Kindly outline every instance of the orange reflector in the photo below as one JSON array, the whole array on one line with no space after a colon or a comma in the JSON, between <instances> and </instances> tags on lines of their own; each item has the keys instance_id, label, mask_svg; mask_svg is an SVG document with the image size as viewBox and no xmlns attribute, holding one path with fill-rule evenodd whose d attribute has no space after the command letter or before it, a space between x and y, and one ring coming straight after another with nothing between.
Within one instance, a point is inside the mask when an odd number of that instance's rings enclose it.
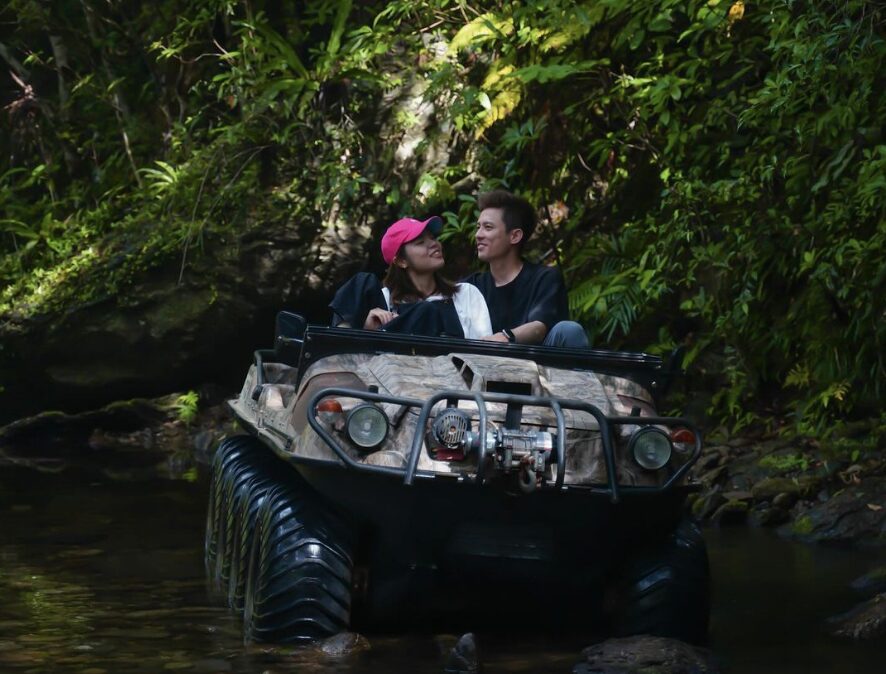
<instances>
[{"instance_id":1,"label":"orange reflector","mask_svg":"<svg viewBox=\"0 0 886 674\"><path fill-rule=\"evenodd\" d=\"M317 404L317 413L334 413L341 414L343 411L342 406L338 400L330 398L325 398Z\"/></svg>"},{"instance_id":2,"label":"orange reflector","mask_svg":"<svg viewBox=\"0 0 886 674\"><path fill-rule=\"evenodd\" d=\"M691 430L684 428L679 428L671 431L670 435L671 439L674 443L693 444L697 441L695 435Z\"/></svg>"}]
</instances>

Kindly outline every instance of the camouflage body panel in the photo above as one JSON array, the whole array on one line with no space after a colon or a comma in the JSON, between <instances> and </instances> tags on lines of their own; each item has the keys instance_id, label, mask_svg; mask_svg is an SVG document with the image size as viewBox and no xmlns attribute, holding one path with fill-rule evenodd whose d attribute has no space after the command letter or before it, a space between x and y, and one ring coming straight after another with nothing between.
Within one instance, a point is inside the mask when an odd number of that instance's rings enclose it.
<instances>
[{"instance_id":1,"label":"camouflage body panel","mask_svg":"<svg viewBox=\"0 0 886 674\"><path fill-rule=\"evenodd\" d=\"M343 463L307 422L308 402L318 390L338 386L365 392L373 385L382 394L424 401L440 391L496 391L583 401L598 407L606 416L627 416L632 413L655 417L654 400L647 390L630 379L586 371L541 366L529 360L473 354L455 353L438 356L348 353L324 357L307 368L296 391L297 369L276 363L264 364L265 382L256 401L253 397L257 381L255 366L251 367L239 397L229 403L237 416L281 453L289 456ZM605 485L607 477L598 424L589 413L563 409L566 428L565 485ZM420 410L389 403L378 404L392 422L387 438L377 450L366 454L350 443L341 429L329 431L350 456L361 463L404 468L417 431L424 435L427 429L415 429ZM641 469L627 453L627 441L638 426L614 425L617 482L621 485L655 486L664 483L666 475ZM423 445L417 470L445 474L474 472L477 460L472 453L462 462L435 461ZM551 408L526 406L522 411L521 429L556 432L556 418ZM492 427L504 424L506 405L497 403L486 404L488 422ZM474 430L478 427L479 416L474 401L461 401L459 407L470 415ZM364 400L337 396L346 412ZM553 480L557 466L548 466L545 480ZM430 423L445 404L442 400L431 414Z\"/></svg>"}]
</instances>

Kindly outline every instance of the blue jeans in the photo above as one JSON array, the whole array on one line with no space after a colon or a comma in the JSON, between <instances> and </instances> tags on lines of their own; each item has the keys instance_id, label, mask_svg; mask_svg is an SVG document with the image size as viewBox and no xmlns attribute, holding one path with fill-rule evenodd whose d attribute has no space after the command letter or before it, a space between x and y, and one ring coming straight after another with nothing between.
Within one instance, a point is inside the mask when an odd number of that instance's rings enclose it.
<instances>
[{"instance_id":1,"label":"blue jeans","mask_svg":"<svg viewBox=\"0 0 886 674\"><path fill-rule=\"evenodd\" d=\"M578 348L585 348L589 346L589 341L586 333L581 325L573 321L562 321L555 324L547 334L542 344L548 346Z\"/></svg>"}]
</instances>

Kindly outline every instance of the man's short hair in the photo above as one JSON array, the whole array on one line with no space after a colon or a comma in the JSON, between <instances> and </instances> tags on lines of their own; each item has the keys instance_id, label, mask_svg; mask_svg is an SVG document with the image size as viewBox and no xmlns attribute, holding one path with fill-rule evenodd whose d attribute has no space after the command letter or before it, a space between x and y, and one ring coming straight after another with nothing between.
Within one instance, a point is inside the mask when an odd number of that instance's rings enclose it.
<instances>
[{"instance_id":1,"label":"man's short hair","mask_svg":"<svg viewBox=\"0 0 886 674\"><path fill-rule=\"evenodd\" d=\"M502 218L508 232L520 228L523 232L523 237L519 245L522 248L532 235L536 225L536 211L527 199L504 190L495 190L480 194L477 205L481 211L490 208L497 208L502 210Z\"/></svg>"}]
</instances>

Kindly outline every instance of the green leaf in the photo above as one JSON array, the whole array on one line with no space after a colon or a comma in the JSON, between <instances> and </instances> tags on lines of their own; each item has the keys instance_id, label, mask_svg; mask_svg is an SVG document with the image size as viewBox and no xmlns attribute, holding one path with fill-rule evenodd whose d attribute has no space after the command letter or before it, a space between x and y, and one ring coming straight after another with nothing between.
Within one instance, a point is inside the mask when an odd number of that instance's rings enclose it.
<instances>
[{"instance_id":1,"label":"green leaf","mask_svg":"<svg viewBox=\"0 0 886 674\"><path fill-rule=\"evenodd\" d=\"M672 23L670 10L656 16L648 25L648 30L652 32L665 32L670 30Z\"/></svg>"},{"instance_id":2,"label":"green leaf","mask_svg":"<svg viewBox=\"0 0 886 674\"><path fill-rule=\"evenodd\" d=\"M475 18L460 29L451 40L449 46L450 52L456 52L470 46L478 46L484 43L497 38L504 38L514 32L514 24L512 19L498 17L490 13L485 13Z\"/></svg>"},{"instance_id":3,"label":"green leaf","mask_svg":"<svg viewBox=\"0 0 886 674\"><path fill-rule=\"evenodd\" d=\"M39 239L39 233L22 221L11 219L0 219L0 227L4 231L28 239Z\"/></svg>"},{"instance_id":4,"label":"green leaf","mask_svg":"<svg viewBox=\"0 0 886 674\"><path fill-rule=\"evenodd\" d=\"M343 35L346 23L352 7L352 0L338 0L338 8L327 46L327 55L331 57L337 54L340 48L342 35Z\"/></svg>"}]
</instances>

